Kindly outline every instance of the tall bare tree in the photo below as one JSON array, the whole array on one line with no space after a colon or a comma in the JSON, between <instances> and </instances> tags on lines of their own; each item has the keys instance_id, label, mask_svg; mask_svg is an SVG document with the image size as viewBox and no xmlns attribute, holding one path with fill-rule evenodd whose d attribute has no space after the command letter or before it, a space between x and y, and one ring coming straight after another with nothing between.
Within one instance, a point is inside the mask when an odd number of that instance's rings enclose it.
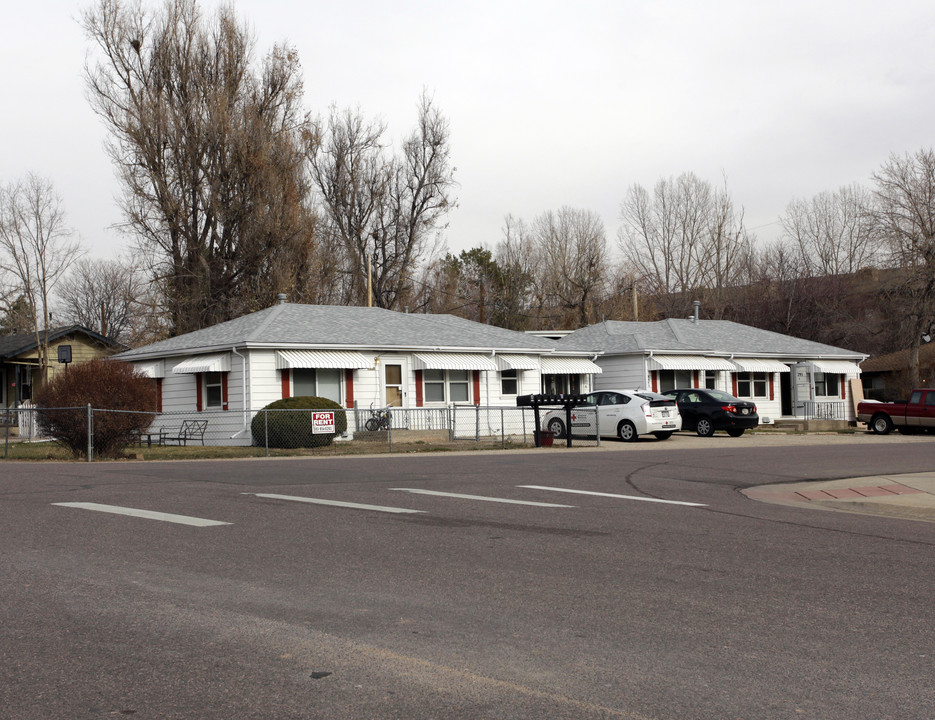
<instances>
[{"instance_id":1,"label":"tall bare tree","mask_svg":"<svg viewBox=\"0 0 935 720\"><path fill-rule=\"evenodd\" d=\"M137 266L119 259L95 259L83 258L75 263L59 285L57 292L59 313L65 322L81 325L119 342L130 343L133 339L133 328L139 324L137 316L146 312L146 305L140 302L147 290L145 281Z\"/></svg>"},{"instance_id":2,"label":"tall bare tree","mask_svg":"<svg viewBox=\"0 0 935 720\"><path fill-rule=\"evenodd\" d=\"M56 284L82 251L73 231L67 227L63 204L50 182L30 173L24 180L0 187L0 264L8 274L14 278L27 305L37 344L40 381L44 378L49 362L48 340L52 294Z\"/></svg>"},{"instance_id":3,"label":"tall bare tree","mask_svg":"<svg viewBox=\"0 0 935 720\"><path fill-rule=\"evenodd\" d=\"M85 32L98 51L98 62L86 68L90 102L110 131L109 150L123 184L122 206L128 231L133 234L166 291L172 333L178 334L207 326L268 304L284 286L302 286L305 280L295 275L308 266L308 253L314 252L303 143L308 121L302 109L301 69L294 49L277 44L259 64L254 59L254 39L229 6L222 6L210 20L203 15L197 0L166 0L153 11L117 0L100 0L83 15Z\"/></svg>"},{"instance_id":4,"label":"tall bare tree","mask_svg":"<svg viewBox=\"0 0 935 720\"><path fill-rule=\"evenodd\" d=\"M415 266L433 253L438 232L444 228L444 216L455 206L453 171L450 160L450 130L448 121L433 104L429 96L424 93L418 105L418 125L395 156L388 154L383 138L386 128L382 123L366 121L359 111L333 109L327 120L319 120L316 131L309 136L308 156L323 208L322 230L338 240L343 247L351 303L368 303L368 275L372 280L373 303L380 307L397 308L405 304L413 291L411 279Z\"/></svg>"},{"instance_id":5,"label":"tall bare tree","mask_svg":"<svg viewBox=\"0 0 935 720\"><path fill-rule=\"evenodd\" d=\"M631 186L621 204L619 243L627 263L634 268L647 290L655 296L665 314L684 312L687 295L702 292L717 304L721 302L724 289L736 283L747 265L751 244L743 225L743 214L736 209L725 186L721 191L692 173L684 173L676 178L658 180L651 194L640 185Z\"/></svg>"},{"instance_id":6,"label":"tall bare tree","mask_svg":"<svg viewBox=\"0 0 935 720\"><path fill-rule=\"evenodd\" d=\"M556 212L545 212L534 220L533 229L543 260L540 269L540 283L545 294L556 308L568 314L562 321L563 325L573 327L586 325L597 319L597 309L602 303L608 277L606 238L603 222L595 212L566 207Z\"/></svg>"},{"instance_id":7,"label":"tall bare tree","mask_svg":"<svg viewBox=\"0 0 935 720\"><path fill-rule=\"evenodd\" d=\"M797 246L806 270L811 276L849 274L864 267L876 265L880 259L880 248L872 215L869 211L872 201L871 193L859 184L842 187L833 193L823 192L808 200L796 199L790 202L781 220L783 239Z\"/></svg>"},{"instance_id":8,"label":"tall bare tree","mask_svg":"<svg viewBox=\"0 0 935 720\"><path fill-rule=\"evenodd\" d=\"M931 149L921 149L912 154L892 155L873 176L875 205L873 216L889 251L891 263L903 273L899 300L904 309L909 337L909 380L912 387L919 384L919 351L923 335L930 333L935 325L935 152Z\"/></svg>"}]
</instances>

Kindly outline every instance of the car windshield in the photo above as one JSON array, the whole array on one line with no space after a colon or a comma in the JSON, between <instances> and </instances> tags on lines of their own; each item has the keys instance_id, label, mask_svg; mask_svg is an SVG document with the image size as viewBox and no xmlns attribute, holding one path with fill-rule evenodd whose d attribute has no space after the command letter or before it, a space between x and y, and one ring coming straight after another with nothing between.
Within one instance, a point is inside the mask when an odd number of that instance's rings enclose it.
<instances>
[{"instance_id":1,"label":"car windshield","mask_svg":"<svg viewBox=\"0 0 935 720\"><path fill-rule=\"evenodd\" d=\"M717 390L708 390L707 392L709 396L718 401L733 402L737 401L737 398L725 392Z\"/></svg>"}]
</instances>

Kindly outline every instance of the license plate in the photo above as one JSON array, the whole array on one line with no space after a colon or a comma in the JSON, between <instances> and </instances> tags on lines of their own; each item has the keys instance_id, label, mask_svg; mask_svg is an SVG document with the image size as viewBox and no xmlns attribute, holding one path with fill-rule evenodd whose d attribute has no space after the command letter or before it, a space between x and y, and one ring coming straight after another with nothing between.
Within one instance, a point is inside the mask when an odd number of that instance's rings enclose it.
<instances>
[{"instance_id":1,"label":"license plate","mask_svg":"<svg viewBox=\"0 0 935 720\"><path fill-rule=\"evenodd\" d=\"M665 429L670 428L674 428L676 424L672 423L667 423L663 425L664 430Z\"/></svg>"},{"instance_id":2,"label":"license plate","mask_svg":"<svg viewBox=\"0 0 935 720\"><path fill-rule=\"evenodd\" d=\"M744 409L741 409L741 414L745 415L749 414L750 410L746 408L742 408Z\"/></svg>"},{"instance_id":3,"label":"license plate","mask_svg":"<svg viewBox=\"0 0 935 720\"><path fill-rule=\"evenodd\" d=\"M668 410L665 410L661 411L661 416L664 417L669 417L669 413L670 414Z\"/></svg>"}]
</instances>

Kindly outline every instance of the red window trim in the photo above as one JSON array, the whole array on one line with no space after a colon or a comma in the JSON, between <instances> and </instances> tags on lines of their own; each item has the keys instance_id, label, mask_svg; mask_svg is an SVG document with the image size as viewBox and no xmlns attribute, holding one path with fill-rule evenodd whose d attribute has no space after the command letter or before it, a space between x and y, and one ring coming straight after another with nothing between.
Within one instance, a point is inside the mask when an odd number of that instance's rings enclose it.
<instances>
[{"instance_id":1,"label":"red window trim","mask_svg":"<svg viewBox=\"0 0 935 720\"><path fill-rule=\"evenodd\" d=\"M480 370L473 370L473 384L474 400L474 404L478 406L480 405Z\"/></svg>"},{"instance_id":2,"label":"red window trim","mask_svg":"<svg viewBox=\"0 0 935 720\"><path fill-rule=\"evenodd\" d=\"M196 393L196 411L201 412L203 411L203 400L202 393L203 373L195 373Z\"/></svg>"},{"instance_id":3,"label":"red window trim","mask_svg":"<svg viewBox=\"0 0 935 720\"><path fill-rule=\"evenodd\" d=\"M281 393L282 399L288 399L291 395L291 385L290 381L291 373L291 369L281 369Z\"/></svg>"},{"instance_id":4,"label":"red window trim","mask_svg":"<svg viewBox=\"0 0 935 720\"><path fill-rule=\"evenodd\" d=\"M424 407L424 402L423 375L423 370L418 369L415 370L416 396L416 407Z\"/></svg>"},{"instance_id":5,"label":"red window trim","mask_svg":"<svg viewBox=\"0 0 935 720\"><path fill-rule=\"evenodd\" d=\"M222 399L222 410L226 411L229 409L228 386L228 372L222 372L221 375Z\"/></svg>"},{"instance_id":6,"label":"red window trim","mask_svg":"<svg viewBox=\"0 0 935 720\"><path fill-rule=\"evenodd\" d=\"M738 392L737 379L737 373L731 373L732 381L732 394L734 397L738 397L737 392Z\"/></svg>"},{"instance_id":7,"label":"red window trim","mask_svg":"<svg viewBox=\"0 0 935 720\"><path fill-rule=\"evenodd\" d=\"M775 399L774 386L774 374L769 372L769 397L771 402Z\"/></svg>"},{"instance_id":8,"label":"red window trim","mask_svg":"<svg viewBox=\"0 0 935 720\"><path fill-rule=\"evenodd\" d=\"M163 378L155 378L156 400L156 411L162 414L163 410Z\"/></svg>"},{"instance_id":9,"label":"red window trim","mask_svg":"<svg viewBox=\"0 0 935 720\"><path fill-rule=\"evenodd\" d=\"M653 392L658 392L658 374L655 370L650 372L651 378L651 384Z\"/></svg>"}]
</instances>

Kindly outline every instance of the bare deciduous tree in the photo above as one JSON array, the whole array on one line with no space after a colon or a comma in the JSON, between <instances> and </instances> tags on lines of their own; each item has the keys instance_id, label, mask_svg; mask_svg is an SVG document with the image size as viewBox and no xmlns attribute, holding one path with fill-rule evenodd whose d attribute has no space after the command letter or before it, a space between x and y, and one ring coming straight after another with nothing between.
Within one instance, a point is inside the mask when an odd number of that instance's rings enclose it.
<instances>
[{"instance_id":1,"label":"bare deciduous tree","mask_svg":"<svg viewBox=\"0 0 935 720\"><path fill-rule=\"evenodd\" d=\"M56 284L82 252L79 243L67 226L62 202L49 181L30 173L24 180L0 188L0 264L15 280L28 307L32 328L37 340L39 370L43 380L49 363L48 336L52 293Z\"/></svg>"},{"instance_id":2,"label":"bare deciduous tree","mask_svg":"<svg viewBox=\"0 0 935 720\"><path fill-rule=\"evenodd\" d=\"M197 0L166 0L155 12L116 0L100 0L84 14L84 30L99 52L99 62L86 70L90 102L110 130L109 150L123 184L122 204L129 232L133 233L166 292L172 333L182 333L220 322L266 305L284 285L301 286L305 281L294 274L306 268L313 224L309 208L303 138L308 123L302 108L301 70L295 51L276 45L258 68L253 58L254 39L228 6L221 7L211 21L202 16Z\"/></svg>"},{"instance_id":3,"label":"bare deciduous tree","mask_svg":"<svg viewBox=\"0 0 935 720\"><path fill-rule=\"evenodd\" d=\"M676 178L658 180L651 195L643 186L633 185L621 203L619 243L627 263L634 268L647 290L655 296L665 314L684 312L685 297L703 291L716 307L723 302L723 290L737 282L747 265L750 243L743 225L742 213L736 210L726 188L718 190L692 173L684 173Z\"/></svg>"},{"instance_id":4,"label":"bare deciduous tree","mask_svg":"<svg viewBox=\"0 0 935 720\"><path fill-rule=\"evenodd\" d=\"M61 282L56 293L59 299L59 312L62 318L69 323L81 325L119 342L130 343L133 339L133 328L138 325L137 316L146 309L139 299L145 296L146 290L144 279L136 266L118 259L102 260L85 258L76 262Z\"/></svg>"},{"instance_id":5,"label":"bare deciduous tree","mask_svg":"<svg viewBox=\"0 0 935 720\"><path fill-rule=\"evenodd\" d=\"M922 149L912 154L892 155L873 176L875 187L873 217L889 251L891 263L903 273L900 300L903 306L910 335L909 381L913 387L919 384L919 351L922 335L931 332L935 319L935 153L930 149Z\"/></svg>"},{"instance_id":6,"label":"bare deciduous tree","mask_svg":"<svg viewBox=\"0 0 935 720\"><path fill-rule=\"evenodd\" d=\"M872 214L868 211L873 197L861 185L844 186L834 193L822 192L809 200L797 199L790 202L781 220L783 239L798 247L804 267L810 275L831 275L850 274L864 267L877 265L880 255Z\"/></svg>"},{"instance_id":7,"label":"bare deciduous tree","mask_svg":"<svg viewBox=\"0 0 935 720\"><path fill-rule=\"evenodd\" d=\"M558 308L572 314L562 322L569 326L586 326L596 319L597 309L603 300L608 274L605 230L603 222L597 214L591 211L564 207L556 212L549 211L537 217L533 224L533 232L543 259L540 269L540 284L546 297Z\"/></svg>"},{"instance_id":8,"label":"bare deciduous tree","mask_svg":"<svg viewBox=\"0 0 935 720\"><path fill-rule=\"evenodd\" d=\"M368 273L372 278L373 303L380 307L397 308L405 304L412 293L411 276L417 264L434 253L437 233L443 228L443 218L454 205L454 170L450 163L450 131L448 122L426 94L420 99L417 129L404 141L399 155L389 156L384 146L385 125L366 121L358 111L332 111L327 121L319 121L317 131L310 136L308 156L323 207L322 230L338 240L344 249L350 301L365 304L368 300Z\"/></svg>"}]
</instances>

